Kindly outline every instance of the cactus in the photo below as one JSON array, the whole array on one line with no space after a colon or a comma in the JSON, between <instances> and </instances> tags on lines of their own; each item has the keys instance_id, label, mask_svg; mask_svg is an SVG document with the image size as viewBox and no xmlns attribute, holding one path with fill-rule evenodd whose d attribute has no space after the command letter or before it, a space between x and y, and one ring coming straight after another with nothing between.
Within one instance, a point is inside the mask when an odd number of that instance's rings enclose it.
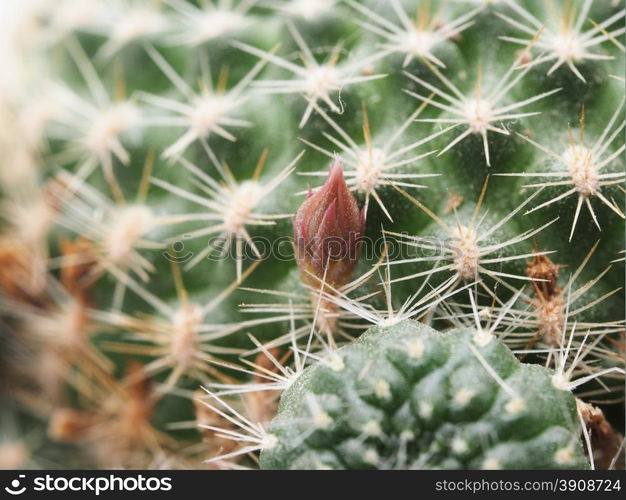
<instances>
[{"instance_id":1,"label":"cactus","mask_svg":"<svg viewBox=\"0 0 626 500\"><path fill-rule=\"evenodd\" d=\"M351 344L337 351L344 363L339 372L321 363L308 368L282 396L278 415L266 432L276 437L276 445L261 452L261 467L266 468L358 468L371 466L377 468L539 468L586 467L586 461L578 436L579 428L574 397L568 392L553 386L550 371L540 366L520 363L506 347L494 339L486 344L470 329L459 329L441 333L410 319L388 327L373 327Z\"/></svg>"},{"instance_id":2,"label":"cactus","mask_svg":"<svg viewBox=\"0 0 626 500\"><path fill-rule=\"evenodd\" d=\"M10 403L3 411L0 467L88 466L99 468L490 468L613 468L622 466L624 375L624 189L623 0L595 1L281 0L119 0L113 1L37 1L14 31L19 64L7 71L17 80L0 103L2 215L0 238L1 390Z\"/></svg>"}]
</instances>

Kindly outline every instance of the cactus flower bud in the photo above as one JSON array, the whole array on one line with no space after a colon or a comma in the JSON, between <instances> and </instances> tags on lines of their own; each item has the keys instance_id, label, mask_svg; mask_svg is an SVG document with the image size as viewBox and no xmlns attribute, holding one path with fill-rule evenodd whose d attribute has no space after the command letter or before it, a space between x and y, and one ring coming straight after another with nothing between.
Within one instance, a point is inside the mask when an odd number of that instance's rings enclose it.
<instances>
[{"instance_id":1,"label":"cactus flower bud","mask_svg":"<svg viewBox=\"0 0 626 500\"><path fill-rule=\"evenodd\" d=\"M296 250L296 258L302 272L303 279L306 283L319 287L320 282L314 278L323 279L333 287L339 287L349 282L352 273L358 261L360 244L364 229L364 212L358 208L357 202L345 183L342 167L339 161L335 161L324 185L314 193L310 191L294 217L293 221Z\"/></svg>"}]
</instances>

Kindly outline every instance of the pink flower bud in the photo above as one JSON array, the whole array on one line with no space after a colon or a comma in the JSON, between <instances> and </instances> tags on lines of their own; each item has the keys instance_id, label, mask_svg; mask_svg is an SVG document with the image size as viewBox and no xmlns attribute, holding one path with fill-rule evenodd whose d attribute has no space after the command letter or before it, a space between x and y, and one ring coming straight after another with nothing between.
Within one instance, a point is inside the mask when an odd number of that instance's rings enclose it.
<instances>
[{"instance_id":1,"label":"pink flower bud","mask_svg":"<svg viewBox=\"0 0 626 500\"><path fill-rule=\"evenodd\" d=\"M332 166L325 184L315 193L310 191L294 217L293 222L296 247L296 259L302 271L303 281L318 288L320 284L316 277L337 288L348 282L358 261L360 244L364 229L364 212L359 210L357 202L345 183L341 164L337 160Z\"/></svg>"}]
</instances>

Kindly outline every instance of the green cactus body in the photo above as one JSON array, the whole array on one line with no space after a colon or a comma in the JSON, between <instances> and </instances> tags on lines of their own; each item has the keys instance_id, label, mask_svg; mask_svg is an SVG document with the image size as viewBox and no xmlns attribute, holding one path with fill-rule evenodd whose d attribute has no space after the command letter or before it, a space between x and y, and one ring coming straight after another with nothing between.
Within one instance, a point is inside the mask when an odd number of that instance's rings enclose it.
<instances>
[{"instance_id":1,"label":"green cactus body","mask_svg":"<svg viewBox=\"0 0 626 500\"><path fill-rule=\"evenodd\" d=\"M587 463L577 436L579 431L574 397L569 392L555 388L551 382L552 372L542 367L520 363L504 345L494 339L481 346L472 330L453 330L441 333L415 321L408 320L392 326L371 328L352 344L336 352L343 360L342 370L338 370L322 363L309 367L282 396L277 417L270 424L267 432L276 437L276 444L261 453L261 467L266 469L305 468L377 468L381 469L430 468L458 469L469 468L586 468Z\"/></svg>"},{"instance_id":2,"label":"green cactus body","mask_svg":"<svg viewBox=\"0 0 626 500\"><path fill-rule=\"evenodd\" d=\"M138 361L160 390L141 424L168 437L140 463L112 460L108 448L89 455L97 468L157 466L164 456L177 466L197 465L223 447L212 419L199 456L181 457L179 447L201 440L195 432L169 425L198 419L189 394L201 386L242 412L241 400L270 379L273 392L288 386L278 365L302 374L282 398L279 416L267 410L248 418L275 433L279 443L260 457L265 468L363 467L518 468L584 467L573 395L590 403L623 400L624 260L623 27L624 1L554 2L551 10L543 0L458 1L378 0L203 1L189 0L58 0L31 17L22 56L24 79L1 109L0 312L9 327L0 336L2 356L10 398L44 429L52 412L68 407L102 415L104 395L128 382L128 365ZM317 233L344 238L353 229L365 239L350 264L336 267L295 257L293 243ZM309 189L322 190L332 164L338 160L351 198L332 183L343 202L297 216ZM290 365L297 350L309 361L336 349L345 356L345 370ZM511 395L487 372L468 346L472 346L525 404L518 414L505 411ZM310 394L328 417L328 429L312 425ZM471 329L482 326L497 338L483 347L473 344ZM606 403L607 418L623 432L622 409ZM424 355L412 358L402 346L412 339L425 343ZM100 445L92 440L63 435L74 444L81 443L88 454ZM542 364L558 373L566 390L556 390ZM475 391L465 406L454 406L455 394ZM326 214L340 214L340 223L322 225Z\"/></svg>"}]
</instances>

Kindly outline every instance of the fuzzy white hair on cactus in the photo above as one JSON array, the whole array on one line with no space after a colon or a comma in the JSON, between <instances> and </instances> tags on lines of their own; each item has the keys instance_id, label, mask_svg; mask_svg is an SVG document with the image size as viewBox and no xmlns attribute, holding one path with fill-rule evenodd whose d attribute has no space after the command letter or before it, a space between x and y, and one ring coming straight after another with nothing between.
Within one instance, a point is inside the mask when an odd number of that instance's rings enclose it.
<instances>
[{"instance_id":1,"label":"fuzzy white hair on cactus","mask_svg":"<svg viewBox=\"0 0 626 500\"><path fill-rule=\"evenodd\" d=\"M327 412L324 411L316 395L312 393L307 393L305 399L310 412L313 425L314 429L328 429L332 425L333 421L332 417L329 416Z\"/></svg>"},{"instance_id":2,"label":"fuzzy white hair on cactus","mask_svg":"<svg viewBox=\"0 0 626 500\"><path fill-rule=\"evenodd\" d=\"M27 468L31 466L44 466L46 460L39 456L40 449L45 439L45 435L40 430L25 429L17 414L7 411L0 412L0 423L3 429L3 434L0 440L0 468L3 470L14 470Z\"/></svg>"},{"instance_id":3,"label":"fuzzy white hair on cactus","mask_svg":"<svg viewBox=\"0 0 626 500\"><path fill-rule=\"evenodd\" d=\"M119 206L87 185L83 184L77 188L75 196L67 197L65 187L54 190L54 194L63 205L64 211L59 218L58 222L82 235L89 237L92 241L99 242L103 256L112 263L121 264L132 260L131 255L136 245L141 242L143 237L157 226L156 218L148 206L141 204ZM61 174L60 178L70 184L76 179L70 175ZM140 265L137 269L152 268L148 265ZM147 280L147 275L140 271L141 276ZM144 262L140 257L137 262Z\"/></svg>"},{"instance_id":4,"label":"fuzzy white hair on cactus","mask_svg":"<svg viewBox=\"0 0 626 500\"><path fill-rule=\"evenodd\" d=\"M585 83L587 81L576 65L588 61L614 59L609 55L593 52L594 48L607 41L623 35L626 29L622 26L609 32L605 30L623 20L626 10L621 10L602 22L583 32L583 26L588 17L593 0L585 0L577 15L571 2L565 2L565 8L560 16L550 16L551 22L542 22L521 6L513 2L506 3L519 16L519 20L497 12L497 15L515 28L532 38L525 38L502 36L500 39L525 46L534 38L537 31L542 30L541 36L536 40L535 45L542 53L538 58L528 63L527 66L533 66L548 62L553 63L547 72L548 76L565 64L575 76Z\"/></svg>"},{"instance_id":5,"label":"fuzzy white hair on cactus","mask_svg":"<svg viewBox=\"0 0 626 500\"><path fill-rule=\"evenodd\" d=\"M233 42L233 46L258 57L284 69L293 74L295 78L291 79L261 80L256 81L253 86L261 93L274 94L303 94L309 103L299 124L300 129L304 127L308 121L314 109L312 104L321 101L325 104L335 113L341 113L341 108L330 98L331 94L340 92L344 87L385 77L385 74L363 74L362 71L369 67L377 60L382 58L385 54L377 54L340 65L341 45L336 45L331 52L326 61L320 64L299 32L292 23L287 22L288 28L301 53L303 65L299 66L286 59L243 43Z\"/></svg>"},{"instance_id":6,"label":"fuzzy white hair on cactus","mask_svg":"<svg viewBox=\"0 0 626 500\"><path fill-rule=\"evenodd\" d=\"M381 46L385 54L396 53L404 54L403 68L407 66L416 58L423 58L440 67L444 68L445 64L434 55L435 50L445 42L457 36L473 24L472 18L482 10L483 6L473 9L454 20L449 22L442 22L439 18L440 11L431 15L429 1L417 6L416 20L412 20L408 15L399 0L390 0L389 4L400 22L395 24L375 11L353 0L345 0L349 5L367 17L368 21L359 21L363 28L386 39Z\"/></svg>"},{"instance_id":7,"label":"fuzzy white hair on cactus","mask_svg":"<svg viewBox=\"0 0 626 500\"><path fill-rule=\"evenodd\" d=\"M587 144L585 133L585 120L584 111L581 115L577 135L568 129L568 143L563 151L557 152L519 133L521 138L528 142L555 161L556 169L541 173L510 173L497 175L527 178L546 178L547 180L524 186L529 188L562 187L567 188L564 192L530 209L525 213L531 213L571 196L578 197L569 237L570 242L575 231L583 203L585 204L598 230L601 228L590 200L595 198L623 219L625 215L615 200L609 200L602 192L603 187L623 184L626 177L623 171L617 172L600 172L619 160L626 148L623 143L612 153L608 152L610 146L624 129L626 123L624 119L613 129L623 110L624 98L600 135L591 144Z\"/></svg>"},{"instance_id":8,"label":"fuzzy white hair on cactus","mask_svg":"<svg viewBox=\"0 0 626 500\"><path fill-rule=\"evenodd\" d=\"M437 96L440 100L433 100L429 97L407 90L405 92L423 102L428 102L433 106L447 113L448 117L440 118L418 119L418 121L451 125L466 125L467 129L451 141L439 152L438 157L472 134L477 134L482 138L484 153L487 165L491 167L488 132L509 136L511 132L501 123L540 114L540 112L520 112L521 108L559 92L560 88L540 93L523 100L508 104L504 103L508 94L522 79L530 69L530 66L520 71L520 62L516 59L500 79L487 92L483 85L482 71L479 67L474 91L464 95L459 88L433 65L427 62L430 68L441 83L440 87L432 84L419 77L406 72L406 76Z\"/></svg>"},{"instance_id":9,"label":"fuzzy white hair on cactus","mask_svg":"<svg viewBox=\"0 0 626 500\"><path fill-rule=\"evenodd\" d=\"M0 466L4 470L24 469L29 464L31 457L30 443L20 440L8 441L0 443Z\"/></svg>"}]
</instances>

